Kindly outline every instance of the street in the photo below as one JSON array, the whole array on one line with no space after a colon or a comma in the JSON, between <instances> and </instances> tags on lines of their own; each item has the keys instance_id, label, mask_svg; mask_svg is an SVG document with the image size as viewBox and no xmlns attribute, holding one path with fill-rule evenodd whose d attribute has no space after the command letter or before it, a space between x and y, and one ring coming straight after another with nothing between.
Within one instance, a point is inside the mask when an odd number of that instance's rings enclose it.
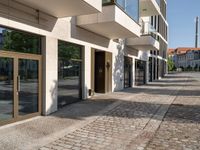
<instances>
[{"instance_id":1,"label":"street","mask_svg":"<svg viewBox=\"0 0 200 150\"><path fill-rule=\"evenodd\" d=\"M19 150L37 149L44 150L199 150L200 148L200 77L200 73L180 73L178 74L170 74L159 81L151 83L152 84L127 89L123 91L109 94L96 96L91 100L81 102L67 106L60 111L47 117L40 117L17 125L0 128L0 149Z\"/></svg>"}]
</instances>

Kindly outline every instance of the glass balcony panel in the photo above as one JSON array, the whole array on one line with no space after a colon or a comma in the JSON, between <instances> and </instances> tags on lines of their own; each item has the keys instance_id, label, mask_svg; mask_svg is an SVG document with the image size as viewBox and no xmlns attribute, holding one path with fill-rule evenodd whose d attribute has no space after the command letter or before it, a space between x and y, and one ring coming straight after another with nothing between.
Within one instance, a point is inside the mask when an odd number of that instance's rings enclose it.
<instances>
[{"instance_id":1,"label":"glass balcony panel","mask_svg":"<svg viewBox=\"0 0 200 150\"><path fill-rule=\"evenodd\" d=\"M112 0L102 0L103 5L110 4L112 3Z\"/></svg>"},{"instance_id":2,"label":"glass balcony panel","mask_svg":"<svg viewBox=\"0 0 200 150\"><path fill-rule=\"evenodd\" d=\"M125 6L125 12L136 21L138 22L139 18L139 9L138 11L139 7L139 1L137 0L126 0L126 6L125 4L126 8Z\"/></svg>"},{"instance_id":3,"label":"glass balcony panel","mask_svg":"<svg viewBox=\"0 0 200 150\"><path fill-rule=\"evenodd\" d=\"M126 0L116 0L116 2L119 6L120 5L121 8L125 9L126 7Z\"/></svg>"},{"instance_id":4,"label":"glass balcony panel","mask_svg":"<svg viewBox=\"0 0 200 150\"><path fill-rule=\"evenodd\" d=\"M102 3L103 1L103 5L114 4L114 3L119 7L128 15L134 20L137 22L139 21L139 0L103 0Z\"/></svg>"},{"instance_id":5,"label":"glass balcony panel","mask_svg":"<svg viewBox=\"0 0 200 150\"><path fill-rule=\"evenodd\" d=\"M155 33L157 32L155 28L148 22L142 22L142 35L145 35L143 36L147 35L151 35L154 39L158 40L158 35Z\"/></svg>"},{"instance_id":6,"label":"glass balcony panel","mask_svg":"<svg viewBox=\"0 0 200 150\"><path fill-rule=\"evenodd\" d=\"M157 3L160 7L160 0L156 0Z\"/></svg>"}]
</instances>

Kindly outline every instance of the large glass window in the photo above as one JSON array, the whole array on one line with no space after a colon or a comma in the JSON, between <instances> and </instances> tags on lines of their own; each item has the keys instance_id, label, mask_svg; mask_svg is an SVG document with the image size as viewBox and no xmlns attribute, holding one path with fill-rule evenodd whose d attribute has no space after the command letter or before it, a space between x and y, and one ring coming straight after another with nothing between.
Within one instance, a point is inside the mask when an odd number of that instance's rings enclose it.
<instances>
[{"instance_id":1,"label":"large glass window","mask_svg":"<svg viewBox=\"0 0 200 150\"><path fill-rule=\"evenodd\" d=\"M13 60L12 58L8 58L0 57L0 121L2 121L13 118L13 103L14 99L13 92Z\"/></svg>"},{"instance_id":2,"label":"large glass window","mask_svg":"<svg viewBox=\"0 0 200 150\"><path fill-rule=\"evenodd\" d=\"M5 28L4 27L0 27L0 50L8 51L12 51L24 53L39 54L41 54L41 37L37 35L24 32L16 30Z\"/></svg>"},{"instance_id":3,"label":"large glass window","mask_svg":"<svg viewBox=\"0 0 200 150\"><path fill-rule=\"evenodd\" d=\"M59 58L58 63L58 75L59 79L58 84L58 107L60 108L65 105L68 104L75 102L81 99L81 74L82 54L81 56L82 50L82 46L81 46L74 44L61 41L59 41L58 44L58 54Z\"/></svg>"}]
</instances>

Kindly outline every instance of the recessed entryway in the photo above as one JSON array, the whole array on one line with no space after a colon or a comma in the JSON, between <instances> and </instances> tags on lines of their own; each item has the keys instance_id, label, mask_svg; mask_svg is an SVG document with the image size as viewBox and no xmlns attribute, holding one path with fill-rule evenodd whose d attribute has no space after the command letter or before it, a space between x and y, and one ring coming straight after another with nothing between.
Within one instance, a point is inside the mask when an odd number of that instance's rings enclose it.
<instances>
[{"instance_id":1,"label":"recessed entryway","mask_svg":"<svg viewBox=\"0 0 200 150\"><path fill-rule=\"evenodd\" d=\"M153 61L152 57L149 57L149 82L152 82L153 80L153 67L152 64L153 66Z\"/></svg>"},{"instance_id":2,"label":"recessed entryway","mask_svg":"<svg viewBox=\"0 0 200 150\"><path fill-rule=\"evenodd\" d=\"M135 70L136 68L135 73L135 84L138 85L142 85L146 84L146 61L140 60L135 60Z\"/></svg>"},{"instance_id":3,"label":"recessed entryway","mask_svg":"<svg viewBox=\"0 0 200 150\"><path fill-rule=\"evenodd\" d=\"M132 86L132 69L133 71L132 66L132 58L125 56L124 59L124 88L128 88Z\"/></svg>"},{"instance_id":4,"label":"recessed entryway","mask_svg":"<svg viewBox=\"0 0 200 150\"><path fill-rule=\"evenodd\" d=\"M107 52L93 49L91 55L92 53L91 68L92 68L91 75L92 76L91 81L92 93L107 93L112 91L112 53Z\"/></svg>"}]
</instances>

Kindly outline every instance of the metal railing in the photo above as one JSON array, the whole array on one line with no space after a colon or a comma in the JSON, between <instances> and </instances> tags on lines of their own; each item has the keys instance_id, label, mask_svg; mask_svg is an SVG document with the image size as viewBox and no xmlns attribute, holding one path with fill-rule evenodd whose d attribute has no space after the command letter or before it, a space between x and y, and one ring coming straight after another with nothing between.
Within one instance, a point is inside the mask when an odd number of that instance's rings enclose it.
<instances>
[{"instance_id":1,"label":"metal railing","mask_svg":"<svg viewBox=\"0 0 200 150\"><path fill-rule=\"evenodd\" d=\"M135 21L138 23L139 21L139 0L102 0L102 2L103 6L110 5L116 5L121 9L129 16Z\"/></svg>"}]
</instances>

